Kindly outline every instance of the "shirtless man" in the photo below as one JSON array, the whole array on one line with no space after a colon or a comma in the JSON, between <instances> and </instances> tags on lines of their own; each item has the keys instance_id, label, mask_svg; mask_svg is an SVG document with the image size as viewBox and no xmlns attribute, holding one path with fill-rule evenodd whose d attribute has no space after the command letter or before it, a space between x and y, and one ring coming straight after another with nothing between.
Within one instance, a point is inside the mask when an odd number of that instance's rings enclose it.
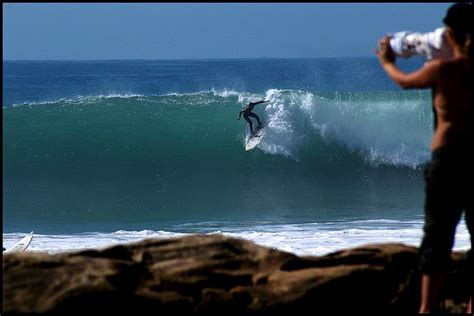
<instances>
[{"instance_id":1,"label":"shirtless man","mask_svg":"<svg viewBox=\"0 0 474 316\"><path fill-rule=\"evenodd\" d=\"M432 159L424 171L425 183L425 219L423 239L420 248L420 264L422 272L420 313L431 313L438 305L439 294L447 273L451 250L454 242L455 230L463 211L471 238L471 249L468 260L469 274L468 286L471 290L467 311L472 314L473 267L472 244L474 237L474 190L473 186L474 172L474 101L473 97L474 85L474 71L473 58L474 46L472 34L474 17L472 4L458 3L450 7L443 21L447 28L446 36L454 54L452 58L432 60L414 72L406 73L397 68L395 64L395 56L390 47L387 36L381 40L378 55L381 65L391 79L403 88L432 88L435 119L435 128L431 146Z\"/></svg>"}]
</instances>

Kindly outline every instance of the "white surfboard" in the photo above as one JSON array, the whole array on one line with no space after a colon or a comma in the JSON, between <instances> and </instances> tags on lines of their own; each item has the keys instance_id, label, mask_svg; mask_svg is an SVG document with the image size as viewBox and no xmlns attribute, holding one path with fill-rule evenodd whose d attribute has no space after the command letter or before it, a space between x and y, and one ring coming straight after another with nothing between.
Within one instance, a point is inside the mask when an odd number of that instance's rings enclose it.
<instances>
[{"instance_id":1,"label":"white surfboard","mask_svg":"<svg viewBox=\"0 0 474 316\"><path fill-rule=\"evenodd\" d=\"M251 136L247 139L246 144L246 151L252 150L253 149L259 144L265 133L265 128L261 127L263 128L259 129L256 133L256 136Z\"/></svg>"},{"instance_id":2,"label":"white surfboard","mask_svg":"<svg viewBox=\"0 0 474 316\"><path fill-rule=\"evenodd\" d=\"M25 251L30 244L32 240L33 236L33 232L29 232L31 233L29 234L23 238L17 243L13 246L5 251L5 253L14 252Z\"/></svg>"}]
</instances>

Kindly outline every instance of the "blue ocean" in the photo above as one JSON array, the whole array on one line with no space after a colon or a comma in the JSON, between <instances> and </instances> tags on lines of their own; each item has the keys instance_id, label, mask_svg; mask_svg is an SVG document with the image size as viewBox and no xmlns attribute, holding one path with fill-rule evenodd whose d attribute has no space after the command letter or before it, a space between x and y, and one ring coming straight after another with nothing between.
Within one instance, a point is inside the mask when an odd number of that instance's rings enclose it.
<instances>
[{"instance_id":1,"label":"blue ocean","mask_svg":"<svg viewBox=\"0 0 474 316\"><path fill-rule=\"evenodd\" d=\"M258 244L302 255L319 255L368 243L397 242L418 246L422 237L424 191L423 168L430 156L429 149L433 127L430 90L402 90L391 82L375 58L171 60L50 61L3 61L3 245L8 248L31 231L35 232L29 251L57 252L96 248L153 237L166 238L191 234L222 234L251 240ZM250 128L244 119L236 120L240 111L247 103L263 99L270 100L254 109L265 125L265 135L255 149L246 152L245 141ZM470 245L467 230L463 221L457 229L455 249L468 249ZM411 70L421 65L421 59L399 60L402 69Z\"/></svg>"}]
</instances>

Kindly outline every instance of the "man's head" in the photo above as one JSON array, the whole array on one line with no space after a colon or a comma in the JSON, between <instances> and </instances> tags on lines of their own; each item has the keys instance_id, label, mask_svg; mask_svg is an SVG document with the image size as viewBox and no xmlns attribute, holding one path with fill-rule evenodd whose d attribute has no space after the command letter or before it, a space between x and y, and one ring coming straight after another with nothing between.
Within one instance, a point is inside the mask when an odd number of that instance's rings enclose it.
<instances>
[{"instance_id":1,"label":"man's head","mask_svg":"<svg viewBox=\"0 0 474 316\"><path fill-rule=\"evenodd\" d=\"M449 8L445 17L443 20L444 24L450 28L457 43L461 45L465 44L466 39L472 37L474 21L474 6L470 3L456 3Z\"/></svg>"}]
</instances>

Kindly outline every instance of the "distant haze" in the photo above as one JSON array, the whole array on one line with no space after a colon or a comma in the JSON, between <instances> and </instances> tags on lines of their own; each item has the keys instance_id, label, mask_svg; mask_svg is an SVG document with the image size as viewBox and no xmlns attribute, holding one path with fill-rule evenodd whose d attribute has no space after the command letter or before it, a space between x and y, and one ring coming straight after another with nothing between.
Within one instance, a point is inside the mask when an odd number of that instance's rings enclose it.
<instances>
[{"instance_id":1,"label":"distant haze","mask_svg":"<svg viewBox=\"0 0 474 316\"><path fill-rule=\"evenodd\" d=\"M3 7L3 60L46 60L119 59L198 59L243 58L352 57L371 57L378 39L387 33L404 30L429 31L443 25L442 20L451 3L242 3L99 3L58 3L5 3Z\"/></svg>"}]
</instances>

